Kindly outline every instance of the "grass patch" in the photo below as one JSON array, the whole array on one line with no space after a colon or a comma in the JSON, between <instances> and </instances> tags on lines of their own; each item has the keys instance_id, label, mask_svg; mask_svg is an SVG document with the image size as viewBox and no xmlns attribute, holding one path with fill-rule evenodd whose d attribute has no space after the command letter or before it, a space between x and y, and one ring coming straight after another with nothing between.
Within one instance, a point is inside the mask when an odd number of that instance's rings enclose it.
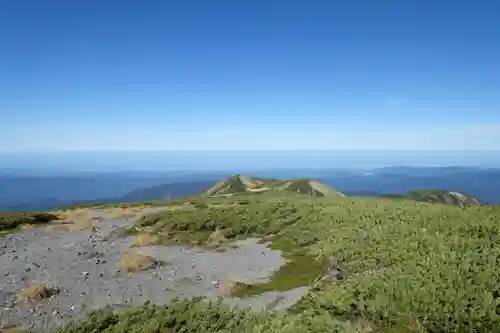
<instances>
[{"instance_id":1,"label":"grass patch","mask_svg":"<svg viewBox=\"0 0 500 333\"><path fill-rule=\"evenodd\" d=\"M155 259L149 256L135 251L131 251L124 254L121 263L121 268L123 272L130 273L141 270L146 270L153 267L159 263Z\"/></svg>"},{"instance_id":2,"label":"grass patch","mask_svg":"<svg viewBox=\"0 0 500 333\"><path fill-rule=\"evenodd\" d=\"M0 212L0 236L7 234L23 226L30 226L46 224L52 221L60 219L57 215L46 213L24 213L4 212Z\"/></svg>"},{"instance_id":3,"label":"grass patch","mask_svg":"<svg viewBox=\"0 0 500 333\"><path fill-rule=\"evenodd\" d=\"M177 205L183 201L177 200L153 200L155 201L135 202L127 203L105 204L98 203L85 205L81 205L64 208L59 211L64 212L70 212L75 210L84 209L98 209L121 208L141 208L163 206L173 206Z\"/></svg>"},{"instance_id":4,"label":"grass patch","mask_svg":"<svg viewBox=\"0 0 500 333\"><path fill-rule=\"evenodd\" d=\"M113 207L106 209L106 213L109 219L119 219L126 218L135 214L132 212L130 207Z\"/></svg>"},{"instance_id":5,"label":"grass patch","mask_svg":"<svg viewBox=\"0 0 500 333\"><path fill-rule=\"evenodd\" d=\"M227 279L225 280L220 282L220 283L218 287L220 294L224 296L238 296L234 294L236 293L235 292L245 285L236 280L231 279Z\"/></svg>"},{"instance_id":6,"label":"grass patch","mask_svg":"<svg viewBox=\"0 0 500 333\"><path fill-rule=\"evenodd\" d=\"M58 212L54 213L59 219L48 224L45 230L56 232L67 232L80 230L91 230L95 228L95 222L93 219L93 212L89 209L85 208L81 208L72 211L66 212Z\"/></svg>"},{"instance_id":7,"label":"grass patch","mask_svg":"<svg viewBox=\"0 0 500 333\"><path fill-rule=\"evenodd\" d=\"M136 235L131 245L133 247L145 247L153 245L157 245L161 243L161 239L159 235L151 233L143 232Z\"/></svg>"},{"instance_id":8,"label":"grass patch","mask_svg":"<svg viewBox=\"0 0 500 333\"><path fill-rule=\"evenodd\" d=\"M19 327L5 327L7 328L3 328L1 332L4 333L27 333L31 332L27 329Z\"/></svg>"},{"instance_id":9,"label":"grass patch","mask_svg":"<svg viewBox=\"0 0 500 333\"><path fill-rule=\"evenodd\" d=\"M41 300L41 299L48 298L60 292L57 288L53 288L40 284L33 284L25 289L21 291L21 292L18 296L18 301L25 303L29 303Z\"/></svg>"},{"instance_id":10,"label":"grass patch","mask_svg":"<svg viewBox=\"0 0 500 333\"><path fill-rule=\"evenodd\" d=\"M302 286L307 286L320 279L326 274L329 266L327 260L320 260L309 254L305 251L297 248L293 242L285 238L281 238L272 242L269 246L272 249L281 251L283 256L287 262L275 272L268 282L252 285L240 283L233 293L234 296L243 297L255 295L271 291L284 291L296 288Z\"/></svg>"},{"instance_id":11,"label":"grass patch","mask_svg":"<svg viewBox=\"0 0 500 333\"><path fill-rule=\"evenodd\" d=\"M72 230L92 230L95 226L94 222L92 219L88 218L79 218L81 219L77 219L71 227Z\"/></svg>"},{"instance_id":12,"label":"grass patch","mask_svg":"<svg viewBox=\"0 0 500 333\"><path fill-rule=\"evenodd\" d=\"M207 242L209 247L213 247L217 248L218 247L224 243L228 241L223 230L218 229L212 232L211 232L208 238Z\"/></svg>"}]
</instances>

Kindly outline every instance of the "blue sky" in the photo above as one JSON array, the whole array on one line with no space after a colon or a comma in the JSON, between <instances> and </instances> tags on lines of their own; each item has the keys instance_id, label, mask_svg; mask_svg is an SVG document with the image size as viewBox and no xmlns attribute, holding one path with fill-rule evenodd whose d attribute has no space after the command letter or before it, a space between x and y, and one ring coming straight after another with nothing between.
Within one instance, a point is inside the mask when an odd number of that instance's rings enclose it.
<instances>
[{"instance_id":1,"label":"blue sky","mask_svg":"<svg viewBox=\"0 0 500 333\"><path fill-rule=\"evenodd\" d=\"M0 151L117 150L479 150L500 150L500 26L498 22L500 3L493 1L387 1L225 1L107 1L3 0L0 4Z\"/></svg>"}]
</instances>

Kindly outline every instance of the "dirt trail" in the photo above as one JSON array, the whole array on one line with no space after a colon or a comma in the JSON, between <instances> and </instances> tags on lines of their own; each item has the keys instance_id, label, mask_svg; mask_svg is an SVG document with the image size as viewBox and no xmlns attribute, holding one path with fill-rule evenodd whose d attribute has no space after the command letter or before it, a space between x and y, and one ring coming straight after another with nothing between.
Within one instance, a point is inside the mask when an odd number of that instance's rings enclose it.
<instances>
[{"instance_id":1,"label":"dirt trail","mask_svg":"<svg viewBox=\"0 0 500 333\"><path fill-rule=\"evenodd\" d=\"M104 219L96 224L98 230L79 230L68 232L52 230L42 227L23 230L0 238L0 329L9 325L18 325L39 332L49 332L56 326L73 319L80 318L91 308L98 308L108 305L123 307L140 304L147 300L163 303L175 297L204 296L208 298L222 297L221 281L235 280L250 284L265 282L285 262L279 252L269 249L257 239L249 239L235 243L224 252L206 251L199 248L187 248L180 246L150 246L133 250L149 255L163 263L148 270L126 274L119 269L124 254L131 249L133 238L125 234L123 226L127 221L121 218L108 220L104 211L91 210L92 217ZM224 297L231 304L259 309L273 307L281 310L295 303L306 292L306 288L298 288L284 293L272 292L244 299ZM17 300L20 290L36 283L59 288L59 293L48 298L26 304Z\"/></svg>"}]
</instances>

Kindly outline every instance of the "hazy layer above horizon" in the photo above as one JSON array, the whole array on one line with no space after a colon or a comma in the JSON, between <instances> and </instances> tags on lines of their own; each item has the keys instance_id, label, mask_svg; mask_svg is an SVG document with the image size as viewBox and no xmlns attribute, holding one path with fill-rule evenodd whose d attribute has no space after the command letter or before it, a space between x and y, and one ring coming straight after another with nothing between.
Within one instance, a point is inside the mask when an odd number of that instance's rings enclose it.
<instances>
[{"instance_id":1,"label":"hazy layer above horizon","mask_svg":"<svg viewBox=\"0 0 500 333\"><path fill-rule=\"evenodd\" d=\"M27 168L31 169L42 168L55 168L79 170L113 171L126 170L146 170L150 171L173 170L225 170L236 169L240 170L282 168L303 168L326 169L344 168L365 169L399 165L422 166L463 166L486 167L500 167L500 151L126 151L96 151L90 152L0 152L0 168Z\"/></svg>"}]
</instances>

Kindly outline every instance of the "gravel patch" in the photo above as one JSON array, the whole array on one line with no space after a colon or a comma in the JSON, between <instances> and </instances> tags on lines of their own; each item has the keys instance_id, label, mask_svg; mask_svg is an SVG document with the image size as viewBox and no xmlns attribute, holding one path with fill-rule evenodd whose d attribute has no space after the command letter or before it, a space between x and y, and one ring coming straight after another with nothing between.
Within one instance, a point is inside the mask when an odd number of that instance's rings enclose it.
<instances>
[{"instance_id":1,"label":"gravel patch","mask_svg":"<svg viewBox=\"0 0 500 333\"><path fill-rule=\"evenodd\" d=\"M200 248L188 248L181 246L151 246L132 250L148 255L160 263L152 269L130 273L121 271L120 264L125 253L130 250L134 238L126 235L122 226L128 221L121 219L107 220L103 211L94 210L94 217L104 220L97 223L97 230L80 230L69 232L49 230L42 227L23 230L0 238L0 326L18 325L40 332L48 332L58 325L83 317L88 310L109 305L119 308L141 304L147 300L163 304L176 297L203 296L209 298L222 297L219 286L222 281L235 280L249 284L265 282L284 262L280 252L269 249L265 244L259 243L259 239L249 239L233 243L224 251L207 251ZM307 287L281 292L271 292L247 298L224 297L229 304L257 309L284 309L294 304L307 292ZM26 304L18 301L19 292L33 284L37 284L58 289L58 293L36 302Z\"/></svg>"}]
</instances>

